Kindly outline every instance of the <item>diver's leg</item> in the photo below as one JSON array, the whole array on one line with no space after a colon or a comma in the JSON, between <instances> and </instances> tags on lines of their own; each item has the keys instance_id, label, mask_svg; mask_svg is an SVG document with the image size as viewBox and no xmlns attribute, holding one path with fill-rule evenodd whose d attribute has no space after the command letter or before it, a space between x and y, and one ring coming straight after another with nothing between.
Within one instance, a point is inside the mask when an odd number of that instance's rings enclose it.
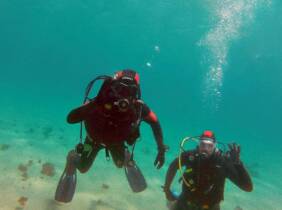
<instances>
[{"instance_id":1,"label":"diver's leg","mask_svg":"<svg viewBox=\"0 0 282 210\"><path fill-rule=\"evenodd\" d=\"M132 155L124 144L119 144L121 145L108 146L108 148L110 152L114 162L117 167L120 168L124 166L135 166L136 164L134 160L132 158L131 160L131 155Z\"/></svg>"},{"instance_id":2,"label":"diver's leg","mask_svg":"<svg viewBox=\"0 0 282 210\"><path fill-rule=\"evenodd\" d=\"M77 179L77 169L82 173L84 173L89 170L100 148L99 146L93 146L89 144L85 144L88 143L87 140L84 145L84 149L81 155L76 152L75 150L71 150L68 154L65 168L63 173L59 181L56 191L55 196L55 200L62 202L67 203L71 201L74 195L76 187Z\"/></svg>"},{"instance_id":3,"label":"diver's leg","mask_svg":"<svg viewBox=\"0 0 282 210\"><path fill-rule=\"evenodd\" d=\"M123 144L118 144L120 145L109 146L108 148L110 152L112 157L115 164L118 168L122 168L124 166L125 156L125 145Z\"/></svg>"},{"instance_id":4,"label":"diver's leg","mask_svg":"<svg viewBox=\"0 0 282 210\"><path fill-rule=\"evenodd\" d=\"M126 176L130 186L133 192L140 192L145 190L147 186L146 181L141 171L137 165L136 165L135 161L131 159L131 154L126 148L124 144L120 144L122 145L117 145L110 147L109 148L111 155L116 166L120 168L124 166Z\"/></svg>"},{"instance_id":5,"label":"diver's leg","mask_svg":"<svg viewBox=\"0 0 282 210\"><path fill-rule=\"evenodd\" d=\"M55 196L55 200L61 202L67 203L71 201L73 198L75 192L77 180L76 166L80 159L79 155L73 150L68 153L68 154L65 168L62 175L61 176L56 189Z\"/></svg>"},{"instance_id":6,"label":"diver's leg","mask_svg":"<svg viewBox=\"0 0 282 210\"><path fill-rule=\"evenodd\" d=\"M66 171L67 174L73 174L75 169L77 169L82 173L84 173L88 171L93 163L93 162L101 148L102 147L98 144L93 144L87 136L83 145L83 150L81 154L78 154L75 150L71 150L68 154L67 158Z\"/></svg>"},{"instance_id":7,"label":"diver's leg","mask_svg":"<svg viewBox=\"0 0 282 210\"><path fill-rule=\"evenodd\" d=\"M98 144L94 144L91 142L90 142L88 138L85 140L84 147L83 151L80 157L80 159L77 165L77 169L81 172L79 173L85 173L89 170L93 163L98 153L102 147Z\"/></svg>"}]
</instances>

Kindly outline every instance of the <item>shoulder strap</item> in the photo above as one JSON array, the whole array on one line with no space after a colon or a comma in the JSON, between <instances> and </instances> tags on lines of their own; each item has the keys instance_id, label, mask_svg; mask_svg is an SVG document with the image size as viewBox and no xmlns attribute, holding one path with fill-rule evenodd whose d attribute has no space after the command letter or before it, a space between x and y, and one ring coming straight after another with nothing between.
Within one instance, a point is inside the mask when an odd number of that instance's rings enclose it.
<instances>
[{"instance_id":1,"label":"shoulder strap","mask_svg":"<svg viewBox=\"0 0 282 210\"><path fill-rule=\"evenodd\" d=\"M88 84L85 91L84 99L83 103L84 103L91 98L87 97L89 96L89 92L90 93L92 88L94 84L97 80L103 80L112 79L112 77L111 76L103 75L101 76L99 76L94 79L88 83Z\"/></svg>"}]
</instances>

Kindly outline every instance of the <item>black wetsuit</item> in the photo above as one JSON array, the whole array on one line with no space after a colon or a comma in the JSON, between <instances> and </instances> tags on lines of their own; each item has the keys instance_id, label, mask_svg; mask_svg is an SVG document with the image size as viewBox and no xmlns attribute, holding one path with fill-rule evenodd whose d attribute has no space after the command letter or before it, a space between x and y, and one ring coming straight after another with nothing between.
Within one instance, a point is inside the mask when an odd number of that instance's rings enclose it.
<instances>
[{"instance_id":1,"label":"black wetsuit","mask_svg":"<svg viewBox=\"0 0 282 210\"><path fill-rule=\"evenodd\" d=\"M242 162L234 163L228 158L219 152L215 152L209 159L202 159L196 150L195 150L182 153L181 158L185 180L189 183L189 188L183 180L182 191L172 210L202 210L206 209L213 210L220 210L220 203L224 198L224 192L225 178L229 179L240 188L245 191L252 191L252 181ZM165 186L171 187L170 186L178 168L178 157L171 164L167 173Z\"/></svg>"}]
</instances>

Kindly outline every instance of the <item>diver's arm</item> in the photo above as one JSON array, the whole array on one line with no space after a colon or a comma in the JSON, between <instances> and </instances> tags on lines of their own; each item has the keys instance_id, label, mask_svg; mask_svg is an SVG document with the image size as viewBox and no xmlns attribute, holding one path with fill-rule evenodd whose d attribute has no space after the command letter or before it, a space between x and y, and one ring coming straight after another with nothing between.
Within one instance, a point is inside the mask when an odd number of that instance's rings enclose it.
<instances>
[{"instance_id":1,"label":"diver's arm","mask_svg":"<svg viewBox=\"0 0 282 210\"><path fill-rule=\"evenodd\" d=\"M163 165L165 161L165 152L166 152L168 148L163 142L163 136L161 127L156 115L155 114L145 103L140 100L139 99L139 103L141 106L142 111L141 112L141 120L142 120L148 123L151 127L153 131L155 140L157 145L158 151L154 164L157 168L158 169L160 169Z\"/></svg>"},{"instance_id":2,"label":"diver's arm","mask_svg":"<svg viewBox=\"0 0 282 210\"><path fill-rule=\"evenodd\" d=\"M236 185L241 189L245 191L250 192L253 190L253 184L250 176L242 162L240 161L237 163L233 163L232 161L228 160L227 159L225 165L226 173L227 177Z\"/></svg>"},{"instance_id":3,"label":"diver's arm","mask_svg":"<svg viewBox=\"0 0 282 210\"><path fill-rule=\"evenodd\" d=\"M166 173L164 188L164 191L169 190L170 192L170 187L172 183L176 173L179 168L179 157L175 158L169 166L169 167ZM181 163L184 165L182 166L187 165L188 161L189 161L189 157L192 153L188 151L187 152L181 153L180 159L181 157Z\"/></svg>"},{"instance_id":4,"label":"diver's arm","mask_svg":"<svg viewBox=\"0 0 282 210\"><path fill-rule=\"evenodd\" d=\"M158 149L159 152L165 152L166 148L166 147L163 142L163 135L160 123L159 122L155 113L143 102L142 103L142 120L149 124L151 127L153 131L153 132L156 142Z\"/></svg>"},{"instance_id":5,"label":"diver's arm","mask_svg":"<svg viewBox=\"0 0 282 210\"><path fill-rule=\"evenodd\" d=\"M156 142L158 149L158 151L163 152L167 151L166 150L166 147L163 142L163 136L161 127L159 122L157 121L158 122L149 123L153 131L153 132Z\"/></svg>"},{"instance_id":6,"label":"diver's arm","mask_svg":"<svg viewBox=\"0 0 282 210\"><path fill-rule=\"evenodd\" d=\"M71 124L80 122L86 119L89 114L93 111L96 104L95 100L93 100L77 108L72 110L68 115L67 118L67 122Z\"/></svg>"},{"instance_id":7,"label":"diver's arm","mask_svg":"<svg viewBox=\"0 0 282 210\"><path fill-rule=\"evenodd\" d=\"M164 187L164 191L170 191L170 188L177 171L178 167L178 158L176 158L169 166L168 170L166 174L165 183L163 187Z\"/></svg>"}]
</instances>

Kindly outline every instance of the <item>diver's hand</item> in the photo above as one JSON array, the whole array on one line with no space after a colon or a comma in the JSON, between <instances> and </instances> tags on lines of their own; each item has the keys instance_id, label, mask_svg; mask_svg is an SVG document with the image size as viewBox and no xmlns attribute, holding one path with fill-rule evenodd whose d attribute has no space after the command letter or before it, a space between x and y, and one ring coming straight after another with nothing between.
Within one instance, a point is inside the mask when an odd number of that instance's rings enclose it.
<instances>
[{"instance_id":1,"label":"diver's hand","mask_svg":"<svg viewBox=\"0 0 282 210\"><path fill-rule=\"evenodd\" d=\"M165 161L165 152L163 151L158 151L158 153L155 160L154 165L156 167L158 168L156 169L160 169L163 165Z\"/></svg>"},{"instance_id":2,"label":"diver's hand","mask_svg":"<svg viewBox=\"0 0 282 210\"><path fill-rule=\"evenodd\" d=\"M169 201L173 201L177 200L177 197L172 193L170 189L164 186L162 186L164 192L167 200Z\"/></svg>"},{"instance_id":3,"label":"diver's hand","mask_svg":"<svg viewBox=\"0 0 282 210\"><path fill-rule=\"evenodd\" d=\"M228 150L227 155L230 160L231 161L236 164L239 164L240 162L240 150L241 152L240 146L234 143L228 145L229 149L229 152Z\"/></svg>"},{"instance_id":4,"label":"diver's hand","mask_svg":"<svg viewBox=\"0 0 282 210\"><path fill-rule=\"evenodd\" d=\"M158 168L156 169L160 169L163 165L165 161L165 151L166 153L169 149L170 148L166 145L162 145L158 147L158 153L155 160L154 165Z\"/></svg>"}]
</instances>

